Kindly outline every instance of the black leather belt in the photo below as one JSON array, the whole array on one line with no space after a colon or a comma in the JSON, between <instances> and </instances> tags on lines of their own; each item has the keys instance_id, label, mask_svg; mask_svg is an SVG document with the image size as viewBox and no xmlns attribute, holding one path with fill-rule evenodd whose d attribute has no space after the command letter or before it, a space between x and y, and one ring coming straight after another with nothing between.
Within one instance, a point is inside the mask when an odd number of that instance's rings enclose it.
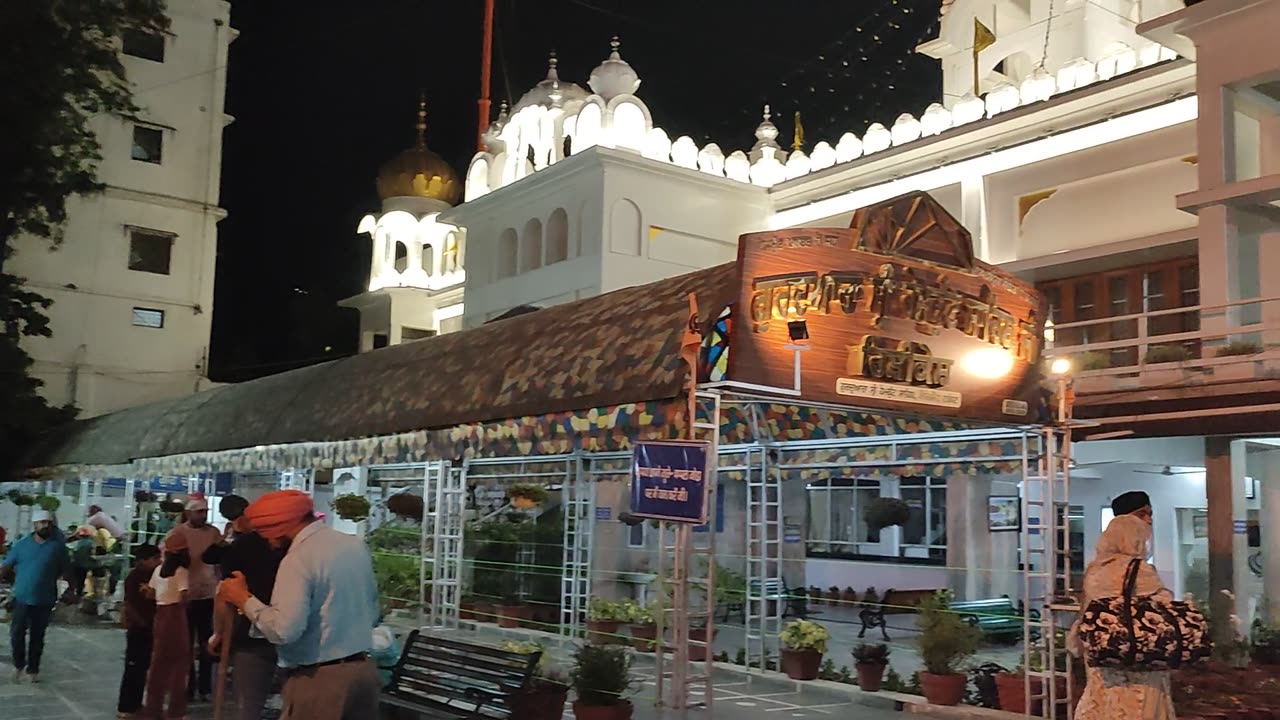
<instances>
[{"instance_id":1,"label":"black leather belt","mask_svg":"<svg viewBox=\"0 0 1280 720\"><path fill-rule=\"evenodd\" d=\"M368 653L360 652L341 658L314 664L298 666L287 670L288 674L294 674L324 667L344 664L364 661L368 659Z\"/></svg>"}]
</instances>

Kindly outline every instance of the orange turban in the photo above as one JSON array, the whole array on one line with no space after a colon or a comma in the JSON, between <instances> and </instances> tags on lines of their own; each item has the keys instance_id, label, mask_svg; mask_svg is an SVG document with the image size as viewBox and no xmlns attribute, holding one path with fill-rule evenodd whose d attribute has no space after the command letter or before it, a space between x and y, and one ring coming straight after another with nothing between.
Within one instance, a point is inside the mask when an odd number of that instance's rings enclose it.
<instances>
[{"instance_id":1,"label":"orange turban","mask_svg":"<svg viewBox=\"0 0 1280 720\"><path fill-rule=\"evenodd\" d=\"M297 490L282 490L263 495L248 506L244 512L244 516L248 521L253 530L266 539L270 539L283 536L299 524L303 517L315 511L312 499L307 493Z\"/></svg>"}]
</instances>

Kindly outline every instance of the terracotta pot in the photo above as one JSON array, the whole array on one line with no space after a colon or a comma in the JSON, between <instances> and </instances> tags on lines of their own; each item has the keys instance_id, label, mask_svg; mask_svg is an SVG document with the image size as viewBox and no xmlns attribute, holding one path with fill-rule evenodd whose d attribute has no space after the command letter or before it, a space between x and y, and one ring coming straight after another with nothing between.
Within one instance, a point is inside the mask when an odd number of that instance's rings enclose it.
<instances>
[{"instance_id":1,"label":"terracotta pot","mask_svg":"<svg viewBox=\"0 0 1280 720\"><path fill-rule=\"evenodd\" d=\"M707 646L699 645L689 645L689 657L690 661L704 661L707 656ZM707 632L705 627L700 628L691 628L689 632L690 640L707 642ZM718 629L715 634L718 634ZM713 635L712 640L715 640Z\"/></svg>"},{"instance_id":2,"label":"terracotta pot","mask_svg":"<svg viewBox=\"0 0 1280 720\"><path fill-rule=\"evenodd\" d=\"M561 720L567 699L568 688L557 684L534 681L532 685L523 692L514 696L512 700L512 720Z\"/></svg>"},{"instance_id":3,"label":"terracotta pot","mask_svg":"<svg viewBox=\"0 0 1280 720\"><path fill-rule=\"evenodd\" d=\"M630 701L624 700L614 705L586 705L580 702L574 702L572 706L574 715L577 720L628 720L632 717L633 707Z\"/></svg>"},{"instance_id":4,"label":"terracotta pot","mask_svg":"<svg viewBox=\"0 0 1280 720\"><path fill-rule=\"evenodd\" d=\"M499 627L508 628L517 628L521 626L521 621L526 621L532 618L532 608L527 606L511 605L501 605L497 607L497 619Z\"/></svg>"},{"instance_id":5,"label":"terracotta pot","mask_svg":"<svg viewBox=\"0 0 1280 720\"><path fill-rule=\"evenodd\" d=\"M491 603L481 602L477 602L474 606L474 615L477 622L495 623L497 619L496 606Z\"/></svg>"},{"instance_id":6,"label":"terracotta pot","mask_svg":"<svg viewBox=\"0 0 1280 720\"><path fill-rule=\"evenodd\" d=\"M920 672L920 681L926 701L936 705L953 706L959 704L963 698L967 679L965 675L957 673L937 674Z\"/></svg>"},{"instance_id":7,"label":"terracotta pot","mask_svg":"<svg viewBox=\"0 0 1280 720\"><path fill-rule=\"evenodd\" d=\"M995 675L995 681L1001 709L1009 712L1022 713L1037 716L1041 714L1042 701L1037 700L1028 705L1024 676L1011 673L1000 673ZM1032 689L1034 694L1041 694L1044 682L1038 678L1032 678Z\"/></svg>"},{"instance_id":8,"label":"terracotta pot","mask_svg":"<svg viewBox=\"0 0 1280 720\"><path fill-rule=\"evenodd\" d=\"M825 599L821 590L816 587L809 587L808 594L809 602L819 605L825 604Z\"/></svg>"},{"instance_id":9,"label":"terracotta pot","mask_svg":"<svg viewBox=\"0 0 1280 720\"><path fill-rule=\"evenodd\" d=\"M818 677L823 655L817 651L812 649L801 650L783 649L781 653L781 668L788 677L795 680L813 680Z\"/></svg>"},{"instance_id":10,"label":"terracotta pot","mask_svg":"<svg viewBox=\"0 0 1280 720\"><path fill-rule=\"evenodd\" d=\"M841 592L840 599L846 606L850 606L857 602L857 595L856 591L847 589L847 590Z\"/></svg>"},{"instance_id":11,"label":"terracotta pot","mask_svg":"<svg viewBox=\"0 0 1280 720\"><path fill-rule=\"evenodd\" d=\"M459 619L464 620L475 620L475 608L476 606L474 602L462 602L459 607Z\"/></svg>"},{"instance_id":12,"label":"terracotta pot","mask_svg":"<svg viewBox=\"0 0 1280 720\"><path fill-rule=\"evenodd\" d=\"M657 629L656 624L630 624L631 645L634 649L644 652L652 652L656 643Z\"/></svg>"},{"instance_id":13,"label":"terracotta pot","mask_svg":"<svg viewBox=\"0 0 1280 720\"><path fill-rule=\"evenodd\" d=\"M866 692L878 692L881 688L884 670L888 664L884 662L867 663L855 663L855 667L857 674L859 688Z\"/></svg>"},{"instance_id":14,"label":"terracotta pot","mask_svg":"<svg viewBox=\"0 0 1280 720\"><path fill-rule=\"evenodd\" d=\"M605 645L622 644L626 641L618 635L622 623L617 621L587 621L589 643L597 645Z\"/></svg>"},{"instance_id":15,"label":"terracotta pot","mask_svg":"<svg viewBox=\"0 0 1280 720\"><path fill-rule=\"evenodd\" d=\"M828 591L824 595L829 605L836 606L840 606L841 593Z\"/></svg>"}]
</instances>

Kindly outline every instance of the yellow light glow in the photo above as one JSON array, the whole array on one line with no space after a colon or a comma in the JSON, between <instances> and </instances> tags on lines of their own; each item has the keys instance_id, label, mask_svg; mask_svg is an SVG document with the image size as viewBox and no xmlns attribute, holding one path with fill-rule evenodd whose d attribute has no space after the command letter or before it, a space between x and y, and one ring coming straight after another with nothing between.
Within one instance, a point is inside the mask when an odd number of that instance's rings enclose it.
<instances>
[{"instance_id":1,"label":"yellow light glow","mask_svg":"<svg viewBox=\"0 0 1280 720\"><path fill-rule=\"evenodd\" d=\"M1053 360L1050 367L1050 372L1055 375L1064 375L1068 373L1072 367L1069 359L1064 357L1060 357Z\"/></svg>"},{"instance_id":2,"label":"yellow light glow","mask_svg":"<svg viewBox=\"0 0 1280 720\"><path fill-rule=\"evenodd\" d=\"M1001 378L1007 375L1013 368L1014 363L1012 354L1005 350L998 348L983 348L969 353L962 358L960 362L961 368L970 374L980 378L992 380Z\"/></svg>"},{"instance_id":3,"label":"yellow light glow","mask_svg":"<svg viewBox=\"0 0 1280 720\"><path fill-rule=\"evenodd\" d=\"M1054 343L1056 339L1055 327L1052 318L1047 318L1044 328L1044 339L1046 343Z\"/></svg>"}]
</instances>

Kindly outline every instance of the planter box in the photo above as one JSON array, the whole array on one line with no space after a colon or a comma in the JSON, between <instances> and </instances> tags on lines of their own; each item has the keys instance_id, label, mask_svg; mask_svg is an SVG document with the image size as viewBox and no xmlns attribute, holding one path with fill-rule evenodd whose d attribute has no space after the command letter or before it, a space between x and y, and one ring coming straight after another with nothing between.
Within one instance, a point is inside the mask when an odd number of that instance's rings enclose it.
<instances>
[{"instance_id":1,"label":"planter box","mask_svg":"<svg viewBox=\"0 0 1280 720\"><path fill-rule=\"evenodd\" d=\"M1151 366L1156 369L1144 369L1140 375L1140 384L1144 387L1150 387L1179 386L1188 384L1191 374L1184 369L1179 367L1175 368Z\"/></svg>"}]
</instances>

